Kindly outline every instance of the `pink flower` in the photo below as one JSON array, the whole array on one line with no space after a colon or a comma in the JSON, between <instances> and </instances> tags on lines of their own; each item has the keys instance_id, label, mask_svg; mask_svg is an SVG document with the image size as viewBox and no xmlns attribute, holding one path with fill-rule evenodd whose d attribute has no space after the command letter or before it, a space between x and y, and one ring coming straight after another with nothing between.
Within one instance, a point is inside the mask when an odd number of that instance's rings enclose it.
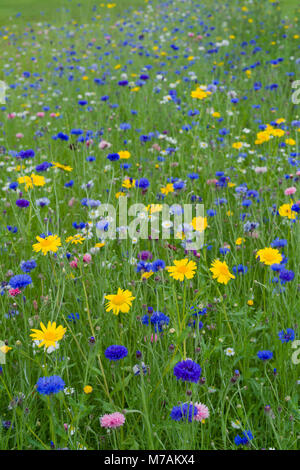
<instances>
[{"instance_id":1,"label":"pink flower","mask_svg":"<svg viewBox=\"0 0 300 470\"><path fill-rule=\"evenodd\" d=\"M21 290L17 288L13 289L10 289L9 291L9 295L12 297L14 297L21 293Z\"/></svg>"},{"instance_id":2,"label":"pink flower","mask_svg":"<svg viewBox=\"0 0 300 470\"><path fill-rule=\"evenodd\" d=\"M285 195L292 195L296 192L296 188L294 187L291 187L287 188L284 192Z\"/></svg>"},{"instance_id":3,"label":"pink flower","mask_svg":"<svg viewBox=\"0 0 300 470\"><path fill-rule=\"evenodd\" d=\"M83 262L89 264L91 262L92 258L92 256L88 253L84 255L83 258Z\"/></svg>"},{"instance_id":4,"label":"pink flower","mask_svg":"<svg viewBox=\"0 0 300 470\"><path fill-rule=\"evenodd\" d=\"M158 339L158 337L156 333L155 334L154 336L152 333L151 338L151 343L155 342L156 343Z\"/></svg>"},{"instance_id":5,"label":"pink flower","mask_svg":"<svg viewBox=\"0 0 300 470\"><path fill-rule=\"evenodd\" d=\"M194 420L197 421L201 421L207 419L209 416L209 410L207 406L203 404L199 403L195 403L194 405L197 409L197 413L194 417Z\"/></svg>"},{"instance_id":6,"label":"pink flower","mask_svg":"<svg viewBox=\"0 0 300 470\"><path fill-rule=\"evenodd\" d=\"M112 145L110 143L104 140L102 140L99 144L99 149L103 149L108 148Z\"/></svg>"},{"instance_id":7,"label":"pink flower","mask_svg":"<svg viewBox=\"0 0 300 470\"><path fill-rule=\"evenodd\" d=\"M70 267L75 268L79 267L78 266L78 260L75 256L74 261L73 259L70 263Z\"/></svg>"},{"instance_id":8,"label":"pink flower","mask_svg":"<svg viewBox=\"0 0 300 470\"><path fill-rule=\"evenodd\" d=\"M101 427L113 429L122 426L125 422L125 417L122 413L117 412L110 414L106 414L100 418L100 421Z\"/></svg>"},{"instance_id":9,"label":"pink flower","mask_svg":"<svg viewBox=\"0 0 300 470\"><path fill-rule=\"evenodd\" d=\"M21 133L17 133L16 136L17 139L20 139L24 137L25 136Z\"/></svg>"},{"instance_id":10,"label":"pink flower","mask_svg":"<svg viewBox=\"0 0 300 470\"><path fill-rule=\"evenodd\" d=\"M216 179L209 179L205 182L209 185L214 185L219 181Z\"/></svg>"},{"instance_id":11,"label":"pink flower","mask_svg":"<svg viewBox=\"0 0 300 470\"><path fill-rule=\"evenodd\" d=\"M51 112L50 117L55 118L56 117L56 113L52 113Z\"/></svg>"},{"instance_id":12,"label":"pink flower","mask_svg":"<svg viewBox=\"0 0 300 470\"><path fill-rule=\"evenodd\" d=\"M258 174L267 172L267 167L255 167L254 171Z\"/></svg>"},{"instance_id":13,"label":"pink flower","mask_svg":"<svg viewBox=\"0 0 300 470\"><path fill-rule=\"evenodd\" d=\"M16 113L10 113L7 115L8 119L12 119L16 117Z\"/></svg>"},{"instance_id":14,"label":"pink flower","mask_svg":"<svg viewBox=\"0 0 300 470\"><path fill-rule=\"evenodd\" d=\"M45 113L43 112L37 112L36 116L38 117L42 117L41 118L45 116Z\"/></svg>"}]
</instances>

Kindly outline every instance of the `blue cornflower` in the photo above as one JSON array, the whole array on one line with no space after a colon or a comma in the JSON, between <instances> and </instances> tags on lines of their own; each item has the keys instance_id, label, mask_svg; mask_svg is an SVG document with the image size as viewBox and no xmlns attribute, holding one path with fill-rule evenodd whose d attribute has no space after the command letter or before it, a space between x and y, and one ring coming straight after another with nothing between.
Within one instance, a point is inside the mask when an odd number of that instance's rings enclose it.
<instances>
[{"instance_id":1,"label":"blue cornflower","mask_svg":"<svg viewBox=\"0 0 300 470\"><path fill-rule=\"evenodd\" d=\"M109 159L111 161L116 161L120 159L120 155L117 153L112 153L107 155L107 159Z\"/></svg>"},{"instance_id":2,"label":"blue cornflower","mask_svg":"<svg viewBox=\"0 0 300 470\"><path fill-rule=\"evenodd\" d=\"M200 366L196 363L190 359L187 359L187 360L180 362L177 363L174 368L174 375L176 376L177 380L179 380L197 383L201 375L202 370Z\"/></svg>"},{"instance_id":3,"label":"blue cornflower","mask_svg":"<svg viewBox=\"0 0 300 470\"><path fill-rule=\"evenodd\" d=\"M59 376L54 375L52 376L46 377L42 377L38 379L36 386L38 393L45 395L49 395L52 394L57 393L64 389L65 385L65 383L61 377Z\"/></svg>"},{"instance_id":4,"label":"blue cornflower","mask_svg":"<svg viewBox=\"0 0 300 470\"><path fill-rule=\"evenodd\" d=\"M157 332L157 329L160 333L162 330L162 328L164 325L168 325L170 320L168 316L164 315L162 312L156 311L158 312L153 312L153 313L150 319L151 323L153 324L155 328L155 332Z\"/></svg>"},{"instance_id":5,"label":"blue cornflower","mask_svg":"<svg viewBox=\"0 0 300 470\"><path fill-rule=\"evenodd\" d=\"M32 280L30 276L26 274L20 274L22 275L17 275L12 277L9 282L9 285L14 289L19 288L23 288L32 283Z\"/></svg>"},{"instance_id":6,"label":"blue cornflower","mask_svg":"<svg viewBox=\"0 0 300 470\"><path fill-rule=\"evenodd\" d=\"M249 443L253 438L253 436L250 430L246 431L244 431L242 436L241 438L238 434L234 439L234 441L237 446L241 445L245 445Z\"/></svg>"},{"instance_id":7,"label":"blue cornflower","mask_svg":"<svg viewBox=\"0 0 300 470\"><path fill-rule=\"evenodd\" d=\"M127 348L121 345L110 345L105 351L105 357L113 361L117 361L124 358L128 355L128 351Z\"/></svg>"},{"instance_id":8,"label":"blue cornflower","mask_svg":"<svg viewBox=\"0 0 300 470\"><path fill-rule=\"evenodd\" d=\"M79 314L77 313L73 314L75 313L72 313L68 315L67 318L68 321L75 323L77 322L78 319L79 321Z\"/></svg>"},{"instance_id":9,"label":"blue cornflower","mask_svg":"<svg viewBox=\"0 0 300 470\"><path fill-rule=\"evenodd\" d=\"M165 262L163 260L157 259L159 260L155 260L152 264L152 271L155 272L162 270L165 268Z\"/></svg>"},{"instance_id":10,"label":"blue cornflower","mask_svg":"<svg viewBox=\"0 0 300 470\"><path fill-rule=\"evenodd\" d=\"M215 216L217 212L215 211L217 210L209 209L206 211L208 216L211 217Z\"/></svg>"},{"instance_id":11,"label":"blue cornflower","mask_svg":"<svg viewBox=\"0 0 300 470\"><path fill-rule=\"evenodd\" d=\"M140 180L136 180L135 182L135 186L139 188L146 189L148 188L150 184L147 178L141 178Z\"/></svg>"},{"instance_id":12,"label":"blue cornflower","mask_svg":"<svg viewBox=\"0 0 300 470\"><path fill-rule=\"evenodd\" d=\"M30 204L30 202L28 200L24 199L20 199L16 200L16 205L21 208L25 208L29 206Z\"/></svg>"},{"instance_id":13,"label":"blue cornflower","mask_svg":"<svg viewBox=\"0 0 300 470\"><path fill-rule=\"evenodd\" d=\"M285 239L279 239L278 237L269 245L273 248L282 248L287 245L287 240Z\"/></svg>"},{"instance_id":14,"label":"blue cornflower","mask_svg":"<svg viewBox=\"0 0 300 470\"><path fill-rule=\"evenodd\" d=\"M138 273L142 271L143 272L148 272L152 271L152 264L144 261L140 261L137 265L136 272Z\"/></svg>"},{"instance_id":15,"label":"blue cornflower","mask_svg":"<svg viewBox=\"0 0 300 470\"><path fill-rule=\"evenodd\" d=\"M229 251L230 253L230 249L225 247L221 247L219 250L220 254L226 255Z\"/></svg>"},{"instance_id":16,"label":"blue cornflower","mask_svg":"<svg viewBox=\"0 0 300 470\"><path fill-rule=\"evenodd\" d=\"M36 204L40 207L44 207L49 205L50 204L50 200L46 197L41 197L43 198L40 198L36 200Z\"/></svg>"},{"instance_id":17,"label":"blue cornflower","mask_svg":"<svg viewBox=\"0 0 300 470\"><path fill-rule=\"evenodd\" d=\"M35 260L29 260L27 261L23 261L20 266L21 270L25 273L27 273L36 268L37 264Z\"/></svg>"},{"instance_id":18,"label":"blue cornflower","mask_svg":"<svg viewBox=\"0 0 300 470\"><path fill-rule=\"evenodd\" d=\"M276 264L276 263L272 265L271 264L271 269L275 272L279 272L283 270L284 268L284 266L280 264Z\"/></svg>"},{"instance_id":19,"label":"blue cornflower","mask_svg":"<svg viewBox=\"0 0 300 470\"><path fill-rule=\"evenodd\" d=\"M264 361L267 360L271 359L273 356L273 352L272 352L268 350L262 350L257 353L258 358Z\"/></svg>"},{"instance_id":20,"label":"blue cornflower","mask_svg":"<svg viewBox=\"0 0 300 470\"><path fill-rule=\"evenodd\" d=\"M185 403L178 406L174 406L170 414L170 417L175 421L181 421L188 420L186 421L191 422L193 421L193 417L196 415L198 411L196 407L191 403Z\"/></svg>"},{"instance_id":21,"label":"blue cornflower","mask_svg":"<svg viewBox=\"0 0 300 470\"><path fill-rule=\"evenodd\" d=\"M242 265L243 264L240 264L236 266L233 266L233 271L236 275L237 273L240 274L246 274L248 270L248 268L247 267Z\"/></svg>"},{"instance_id":22,"label":"blue cornflower","mask_svg":"<svg viewBox=\"0 0 300 470\"><path fill-rule=\"evenodd\" d=\"M21 150L18 155L20 157L23 159L32 158L36 155L35 154L34 150L30 149L26 150Z\"/></svg>"},{"instance_id":23,"label":"blue cornflower","mask_svg":"<svg viewBox=\"0 0 300 470\"><path fill-rule=\"evenodd\" d=\"M281 284L292 281L294 279L295 275L293 271L289 271L289 270L282 269L280 272L279 277L281 281Z\"/></svg>"},{"instance_id":24,"label":"blue cornflower","mask_svg":"<svg viewBox=\"0 0 300 470\"><path fill-rule=\"evenodd\" d=\"M47 169L53 166L52 163L46 162L44 162L40 164L35 167L35 169L37 172L41 172L49 170Z\"/></svg>"},{"instance_id":25,"label":"blue cornflower","mask_svg":"<svg viewBox=\"0 0 300 470\"><path fill-rule=\"evenodd\" d=\"M289 341L293 341L295 338L295 331L292 329L287 327L286 334L284 330L283 330L278 333L279 339L280 339L282 343L288 343Z\"/></svg>"}]
</instances>

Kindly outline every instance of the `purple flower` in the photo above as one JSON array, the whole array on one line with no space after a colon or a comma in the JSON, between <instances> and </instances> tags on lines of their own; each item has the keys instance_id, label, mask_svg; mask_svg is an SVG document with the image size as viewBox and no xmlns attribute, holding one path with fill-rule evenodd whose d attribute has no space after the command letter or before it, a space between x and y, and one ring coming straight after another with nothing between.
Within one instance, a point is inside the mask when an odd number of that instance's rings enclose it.
<instances>
[{"instance_id":1,"label":"purple flower","mask_svg":"<svg viewBox=\"0 0 300 470\"><path fill-rule=\"evenodd\" d=\"M23 199L19 199L16 201L16 205L21 208L25 208L29 206L30 204L31 203L27 200Z\"/></svg>"},{"instance_id":2,"label":"purple flower","mask_svg":"<svg viewBox=\"0 0 300 470\"><path fill-rule=\"evenodd\" d=\"M295 275L293 271L282 269L279 275L279 277L282 282L280 283L285 284L283 283L291 281L293 280Z\"/></svg>"},{"instance_id":3,"label":"purple flower","mask_svg":"<svg viewBox=\"0 0 300 470\"><path fill-rule=\"evenodd\" d=\"M178 380L197 383L201 375L202 370L201 369L200 365L199 365L190 359L187 359L187 360L180 362L177 363L174 368L174 374Z\"/></svg>"},{"instance_id":4,"label":"purple flower","mask_svg":"<svg viewBox=\"0 0 300 470\"><path fill-rule=\"evenodd\" d=\"M113 361L117 361L124 358L128 355L128 351L127 348L121 345L111 345L113 346L109 346L105 351L105 357Z\"/></svg>"},{"instance_id":5,"label":"purple flower","mask_svg":"<svg viewBox=\"0 0 300 470\"><path fill-rule=\"evenodd\" d=\"M198 411L196 407L191 403L185 403L178 406L174 406L170 414L170 417L175 421L179 421L188 420L188 422L192 422L193 421L193 417L197 414Z\"/></svg>"}]
</instances>

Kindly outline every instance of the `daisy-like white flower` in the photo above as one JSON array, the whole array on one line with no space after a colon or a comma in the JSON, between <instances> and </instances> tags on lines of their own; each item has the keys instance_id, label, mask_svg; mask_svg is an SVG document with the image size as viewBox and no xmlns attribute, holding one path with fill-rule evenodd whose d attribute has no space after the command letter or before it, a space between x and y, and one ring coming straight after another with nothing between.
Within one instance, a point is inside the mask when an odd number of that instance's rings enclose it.
<instances>
[{"instance_id":1,"label":"daisy-like white flower","mask_svg":"<svg viewBox=\"0 0 300 470\"><path fill-rule=\"evenodd\" d=\"M225 353L227 356L231 356L235 355L235 353L234 349L229 347L230 348L225 349Z\"/></svg>"}]
</instances>

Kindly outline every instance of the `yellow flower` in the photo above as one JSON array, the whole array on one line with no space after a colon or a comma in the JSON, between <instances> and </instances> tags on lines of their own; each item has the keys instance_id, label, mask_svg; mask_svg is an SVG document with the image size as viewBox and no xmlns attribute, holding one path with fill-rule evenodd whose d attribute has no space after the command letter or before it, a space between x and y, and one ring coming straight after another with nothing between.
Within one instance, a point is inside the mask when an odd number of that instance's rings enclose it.
<instances>
[{"instance_id":1,"label":"yellow flower","mask_svg":"<svg viewBox=\"0 0 300 470\"><path fill-rule=\"evenodd\" d=\"M161 188L161 193L166 195L170 193L168 192L174 192L174 188L172 183L168 183L165 187Z\"/></svg>"},{"instance_id":2,"label":"yellow flower","mask_svg":"<svg viewBox=\"0 0 300 470\"><path fill-rule=\"evenodd\" d=\"M174 265L166 268L172 278L182 281L185 279L183 278L192 279L194 276L197 268L196 267L196 263L193 261L189 261L186 257L185 259L179 260L174 260Z\"/></svg>"},{"instance_id":3,"label":"yellow flower","mask_svg":"<svg viewBox=\"0 0 300 470\"><path fill-rule=\"evenodd\" d=\"M280 252L278 250L271 247L266 247L266 248L259 250L256 255L256 259L259 258L259 261L269 266L275 264L280 264L282 260L282 256Z\"/></svg>"},{"instance_id":4,"label":"yellow flower","mask_svg":"<svg viewBox=\"0 0 300 470\"><path fill-rule=\"evenodd\" d=\"M248 306L252 306L254 304L253 299L252 301L251 299L247 301Z\"/></svg>"},{"instance_id":5,"label":"yellow flower","mask_svg":"<svg viewBox=\"0 0 300 470\"><path fill-rule=\"evenodd\" d=\"M150 272L145 272L142 274L141 279L147 279L151 277L154 273L153 271L148 271Z\"/></svg>"},{"instance_id":6,"label":"yellow flower","mask_svg":"<svg viewBox=\"0 0 300 470\"><path fill-rule=\"evenodd\" d=\"M281 129L277 128L279 129L272 129L268 132L275 137L281 137L285 135L285 131Z\"/></svg>"},{"instance_id":7,"label":"yellow flower","mask_svg":"<svg viewBox=\"0 0 300 470\"><path fill-rule=\"evenodd\" d=\"M242 148L243 144L242 142L236 142L232 144L232 146L234 149L238 149Z\"/></svg>"},{"instance_id":8,"label":"yellow flower","mask_svg":"<svg viewBox=\"0 0 300 470\"><path fill-rule=\"evenodd\" d=\"M288 217L290 219L294 220L296 216L296 212L292 211L293 202L292 204L292 202L289 204L282 204L284 205L280 206L279 211L280 216L284 217Z\"/></svg>"},{"instance_id":9,"label":"yellow flower","mask_svg":"<svg viewBox=\"0 0 300 470\"><path fill-rule=\"evenodd\" d=\"M210 270L213 274L213 279L217 279L217 282L221 283L226 285L230 280L231 279L235 279L234 275L230 273L229 269L225 261L223 263L219 260L214 260L212 263Z\"/></svg>"},{"instance_id":10,"label":"yellow flower","mask_svg":"<svg viewBox=\"0 0 300 470\"><path fill-rule=\"evenodd\" d=\"M84 390L84 393L88 394L92 393L93 389L93 387L89 385L86 385L83 390Z\"/></svg>"},{"instance_id":11,"label":"yellow flower","mask_svg":"<svg viewBox=\"0 0 300 470\"><path fill-rule=\"evenodd\" d=\"M207 217L202 218L204 217L199 216L194 218L193 219L190 225L197 231L202 232L206 229L208 225L207 222Z\"/></svg>"},{"instance_id":12,"label":"yellow flower","mask_svg":"<svg viewBox=\"0 0 300 470\"><path fill-rule=\"evenodd\" d=\"M294 139L290 138L288 139L286 139L285 142L287 145L291 145L292 146L296 145L296 141Z\"/></svg>"},{"instance_id":13,"label":"yellow flower","mask_svg":"<svg viewBox=\"0 0 300 470\"><path fill-rule=\"evenodd\" d=\"M70 172L74 169L73 168L69 166L63 165L58 162L53 162L53 161L51 162L54 167L57 168Z\"/></svg>"},{"instance_id":14,"label":"yellow flower","mask_svg":"<svg viewBox=\"0 0 300 470\"><path fill-rule=\"evenodd\" d=\"M106 243L101 242L103 243L96 243L95 248L101 248L106 245L104 244Z\"/></svg>"},{"instance_id":15,"label":"yellow flower","mask_svg":"<svg viewBox=\"0 0 300 470\"><path fill-rule=\"evenodd\" d=\"M235 243L237 245L241 245L244 241L245 243L245 238L240 237L238 238L237 239Z\"/></svg>"},{"instance_id":16,"label":"yellow flower","mask_svg":"<svg viewBox=\"0 0 300 470\"><path fill-rule=\"evenodd\" d=\"M27 192L28 188L33 188L33 183L32 179L28 176L22 176L24 177L19 177L17 180L19 184L25 184L25 189Z\"/></svg>"},{"instance_id":17,"label":"yellow flower","mask_svg":"<svg viewBox=\"0 0 300 470\"><path fill-rule=\"evenodd\" d=\"M129 290L123 290L119 287L118 290L117 294L113 295L108 295L104 298L108 300L105 307L107 312L111 311L112 309L113 313L113 314L118 315L120 311L121 312L124 313L128 313L131 306L132 306L132 302L135 298Z\"/></svg>"},{"instance_id":18,"label":"yellow flower","mask_svg":"<svg viewBox=\"0 0 300 470\"><path fill-rule=\"evenodd\" d=\"M191 93L191 97L194 98L199 99L201 100L205 98L211 94L211 92L203 90L201 87L197 87L197 89L192 91Z\"/></svg>"},{"instance_id":19,"label":"yellow flower","mask_svg":"<svg viewBox=\"0 0 300 470\"><path fill-rule=\"evenodd\" d=\"M47 348L52 346L55 347L57 342L61 340L66 332L66 328L60 325L56 328L56 322L51 323L49 320L47 327L41 322L40 324L41 330L31 329L34 333L30 335L34 341L40 341L38 347L42 347L43 345Z\"/></svg>"},{"instance_id":20,"label":"yellow flower","mask_svg":"<svg viewBox=\"0 0 300 470\"><path fill-rule=\"evenodd\" d=\"M122 186L123 187L127 189L129 189L135 186L135 180L131 178L128 177L123 181Z\"/></svg>"},{"instance_id":21,"label":"yellow flower","mask_svg":"<svg viewBox=\"0 0 300 470\"><path fill-rule=\"evenodd\" d=\"M31 175L30 179L31 178L34 185L37 186L41 187L45 185L45 179L44 177L39 175L31 174Z\"/></svg>"},{"instance_id":22,"label":"yellow flower","mask_svg":"<svg viewBox=\"0 0 300 470\"><path fill-rule=\"evenodd\" d=\"M76 235L68 237L66 240L67 243L71 242L71 243L76 245L78 244L82 244L82 242L86 239L80 235L82 234L76 234Z\"/></svg>"},{"instance_id":23,"label":"yellow flower","mask_svg":"<svg viewBox=\"0 0 300 470\"><path fill-rule=\"evenodd\" d=\"M150 214L155 214L153 213L161 212L163 207L161 204L151 204L146 207L146 210L150 212Z\"/></svg>"},{"instance_id":24,"label":"yellow flower","mask_svg":"<svg viewBox=\"0 0 300 470\"><path fill-rule=\"evenodd\" d=\"M123 197L126 196L126 193L121 191L119 193L118 191L115 195L116 198L119 199L119 197Z\"/></svg>"},{"instance_id":25,"label":"yellow flower","mask_svg":"<svg viewBox=\"0 0 300 470\"><path fill-rule=\"evenodd\" d=\"M4 354L7 354L8 351L12 349L12 348L6 345L4 345L0 347L0 351Z\"/></svg>"},{"instance_id":26,"label":"yellow flower","mask_svg":"<svg viewBox=\"0 0 300 470\"><path fill-rule=\"evenodd\" d=\"M120 157L120 159L129 159L131 155L129 151L119 151L118 153Z\"/></svg>"},{"instance_id":27,"label":"yellow flower","mask_svg":"<svg viewBox=\"0 0 300 470\"><path fill-rule=\"evenodd\" d=\"M58 251L58 247L61 246L61 238L56 235L50 235L44 238L37 236L36 239L39 242L33 245L32 246L34 251L37 252L43 251L42 252L44 256L50 251L55 253Z\"/></svg>"}]
</instances>

